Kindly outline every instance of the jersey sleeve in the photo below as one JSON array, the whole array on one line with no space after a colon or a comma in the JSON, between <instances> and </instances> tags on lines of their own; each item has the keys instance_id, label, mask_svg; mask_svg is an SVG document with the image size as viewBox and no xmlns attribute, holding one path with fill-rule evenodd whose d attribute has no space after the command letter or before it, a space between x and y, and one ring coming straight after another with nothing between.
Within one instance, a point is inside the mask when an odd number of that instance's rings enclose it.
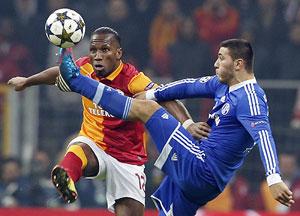
<instances>
[{"instance_id":1,"label":"jersey sleeve","mask_svg":"<svg viewBox=\"0 0 300 216\"><path fill-rule=\"evenodd\" d=\"M272 134L268 116L268 107L266 99L264 95L259 95L253 92L246 95L238 100L237 111L237 117L238 119L251 136L253 139L255 144L258 144L260 153L260 156L264 166L267 177L276 174L280 173L278 160L276 150L275 143Z\"/></svg>"},{"instance_id":2,"label":"jersey sleeve","mask_svg":"<svg viewBox=\"0 0 300 216\"><path fill-rule=\"evenodd\" d=\"M82 57L78 59L77 59L75 63L80 69L80 73L84 75L86 75L90 74L94 71L93 67L89 62L89 58L87 57Z\"/></svg>"},{"instance_id":3,"label":"jersey sleeve","mask_svg":"<svg viewBox=\"0 0 300 216\"><path fill-rule=\"evenodd\" d=\"M150 78L146 76L143 72L139 72L138 74L133 77L130 81L128 85L128 88L131 93L134 94L144 91L156 88L159 86L153 82Z\"/></svg>"},{"instance_id":4,"label":"jersey sleeve","mask_svg":"<svg viewBox=\"0 0 300 216\"><path fill-rule=\"evenodd\" d=\"M202 77L198 79L192 79L194 78L180 80L165 85L158 88L154 91L154 96L157 101L165 101L177 99L192 98L199 97L210 98L214 98L217 90L220 85L220 81L219 83L217 76L205 76L207 77Z\"/></svg>"}]
</instances>

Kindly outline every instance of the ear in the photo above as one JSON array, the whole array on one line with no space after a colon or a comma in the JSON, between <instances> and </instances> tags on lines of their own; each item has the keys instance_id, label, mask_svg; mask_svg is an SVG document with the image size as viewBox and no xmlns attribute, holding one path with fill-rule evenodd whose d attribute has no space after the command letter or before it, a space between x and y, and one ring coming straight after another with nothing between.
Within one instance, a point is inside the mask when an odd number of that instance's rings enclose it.
<instances>
[{"instance_id":1,"label":"ear","mask_svg":"<svg viewBox=\"0 0 300 216\"><path fill-rule=\"evenodd\" d=\"M117 59L120 60L121 60L123 53L123 52L122 48L118 48L117 51Z\"/></svg>"},{"instance_id":2,"label":"ear","mask_svg":"<svg viewBox=\"0 0 300 216\"><path fill-rule=\"evenodd\" d=\"M244 67L244 63L245 63L243 59L236 59L234 62L234 66L236 70L240 70Z\"/></svg>"}]
</instances>

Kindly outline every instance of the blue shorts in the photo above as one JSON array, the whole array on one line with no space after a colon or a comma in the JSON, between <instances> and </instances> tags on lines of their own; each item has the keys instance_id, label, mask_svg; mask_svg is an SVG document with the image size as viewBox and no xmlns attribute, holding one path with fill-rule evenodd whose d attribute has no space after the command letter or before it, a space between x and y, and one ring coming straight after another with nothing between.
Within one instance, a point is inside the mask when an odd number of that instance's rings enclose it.
<instances>
[{"instance_id":1,"label":"blue shorts","mask_svg":"<svg viewBox=\"0 0 300 216\"><path fill-rule=\"evenodd\" d=\"M187 132L175 118L162 108L157 110L147 122L146 127L150 134L160 153L155 165L163 171L167 176L160 185L156 192L152 196L153 200L160 212L160 215L172 215L171 212L176 216L195 215L198 208L214 198L221 192L212 174L205 161L207 159L205 153L201 148L199 143Z\"/></svg>"}]
</instances>

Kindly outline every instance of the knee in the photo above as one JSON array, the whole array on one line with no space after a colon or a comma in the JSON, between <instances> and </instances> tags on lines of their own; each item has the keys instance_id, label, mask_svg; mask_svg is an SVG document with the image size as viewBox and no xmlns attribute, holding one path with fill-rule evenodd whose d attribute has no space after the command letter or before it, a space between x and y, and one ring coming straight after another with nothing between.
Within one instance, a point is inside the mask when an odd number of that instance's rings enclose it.
<instances>
[{"instance_id":1,"label":"knee","mask_svg":"<svg viewBox=\"0 0 300 216\"><path fill-rule=\"evenodd\" d=\"M150 100L144 100L144 104L145 103L141 108L145 110L146 110L146 111L149 115L150 116L157 110L161 107L157 102Z\"/></svg>"},{"instance_id":2,"label":"knee","mask_svg":"<svg viewBox=\"0 0 300 216\"><path fill-rule=\"evenodd\" d=\"M83 172L84 176L94 176L98 173L99 167L98 159L97 158L95 154L89 145L88 145L84 143L78 143L77 145L81 147L83 151L86 158L87 162L86 166L83 168Z\"/></svg>"}]
</instances>

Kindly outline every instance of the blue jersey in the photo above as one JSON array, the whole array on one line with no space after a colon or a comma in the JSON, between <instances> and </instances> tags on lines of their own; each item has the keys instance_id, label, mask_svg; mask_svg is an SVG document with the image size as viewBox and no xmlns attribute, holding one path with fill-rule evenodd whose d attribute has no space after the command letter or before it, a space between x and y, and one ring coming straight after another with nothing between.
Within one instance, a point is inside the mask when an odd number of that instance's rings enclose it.
<instances>
[{"instance_id":1,"label":"blue jersey","mask_svg":"<svg viewBox=\"0 0 300 216\"><path fill-rule=\"evenodd\" d=\"M245 157L256 144L259 146L260 154L267 176L277 173L279 174L279 168L276 150L270 127L268 115L268 108L266 96L262 88L257 84L255 79L245 81L230 87L226 84L222 84L216 76L211 76L198 79L186 79L168 84L155 90L154 95L157 101L199 97L214 98L215 104L208 117L208 123L212 129L208 139L202 139L200 146L204 150L207 157L206 161L220 189L223 190L226 185L235 172L242 164Z\"/></svg>"}]
</instances>

